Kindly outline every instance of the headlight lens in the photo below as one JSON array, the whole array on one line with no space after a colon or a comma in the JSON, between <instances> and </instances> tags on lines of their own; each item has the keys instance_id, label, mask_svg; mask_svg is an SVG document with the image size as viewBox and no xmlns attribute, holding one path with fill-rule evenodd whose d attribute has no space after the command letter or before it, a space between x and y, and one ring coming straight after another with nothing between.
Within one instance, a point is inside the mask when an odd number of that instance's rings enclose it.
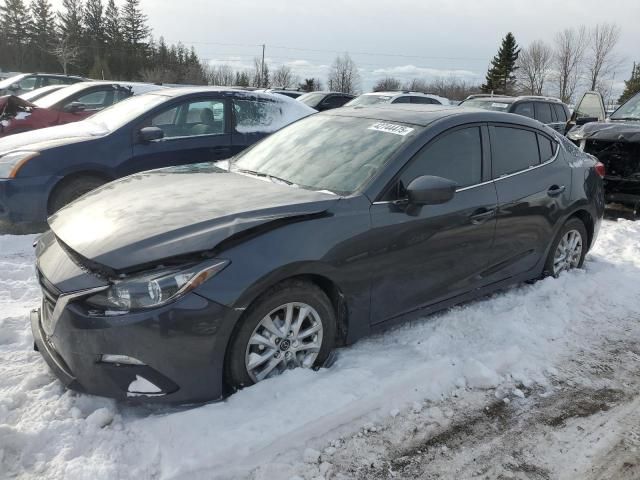
<instances>
[{"instance_id":1,"label":"headlight lens","mask_svg":"<svg viewBox=\"0 0 640 480\"><path fill-rule=\"evenodd\" d=\"M31 159L39 155L39 152L31 151L14 151L6 154L0 157L0 178L14 178L21 167Z\"/></svg>"},{"instance_id":2,"label":"headlight lens","mask_svg":"<svg viewBox=\"0 0 640 480\"><path fill-rule=\"evenodd\" d=\"M125 279L115 281L110 288L86 299L85 303L91 308L96 308L106 315L117 315L127 313L131 311L157 307L168 303L191 291L225 268L231 262L218 259L205 264L201 263L187 268L178 268L158 269Z\"/></svg>"},{"instance_id":3,"label":"headlight lens","mask_svg":"<svg viewBox=\"0 0 640 480\"><path fill-rule=\"evenodd\" d=\"M585 137L584 130L583 126L577 126L573 128L567 133L567 138L574 141L581 140Z\"/></svg>"}]
</instances>

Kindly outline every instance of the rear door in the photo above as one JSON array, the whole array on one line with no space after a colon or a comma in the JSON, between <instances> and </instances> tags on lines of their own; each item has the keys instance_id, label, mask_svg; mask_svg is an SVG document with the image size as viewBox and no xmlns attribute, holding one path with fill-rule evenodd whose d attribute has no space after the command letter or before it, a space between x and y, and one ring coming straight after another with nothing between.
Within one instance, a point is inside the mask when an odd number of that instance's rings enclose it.
<instances>
[{"instance_id":1,"label":"rear door","mask_svg":"<svg viewBox=\"0 0 640 480\"><path fill-rule=\"evenodd\" d=\"M546 125L552 124L554 120L551 104L547 102L538 101L534 102L535 110L535 118L542 123Z\"/></svg>"},{"instance_id":2,"label":"rear door","mask_svg":"<svg viewBox=\"0 0 640 480\"><path fill-rule=\"evenodd\" d=\"M563 104L557 103L552 103L551 105L554 116L554 122L548 126L552 128L562 134L564 134L566 126L568 119L566 108Z\"/></svg>"},{"instance_id":3,"label":"rear door","mask_svg":"<svg viewBox=\"0 0 640 480\"><path fill-rule=\"evenodd\" d=\"M390 186L382 201L374 203L371 208L373 241L371 253L376 266L373 276L371 300L372 323L379 323L452 297L482 285L484 281L481 276L488 263L493 243L497 202L495 188L489 179L488 164L488 136L484 127L473 125L454 129L446 132L430 142L412 158ZM458 183L459 187L453 199L447 203L420 207L398 205L406 197L405 188L412 180L423 175L433 175L450 179Z\"/></svg>"},{"instance_id":4,"label":"rear door","mask_svg":"<svg viewBox=\"0 0 640 480\"><path fill-rule=\"evenodd\" d=\"M533 102L517 102L511 109L510 113L512 113L528 117L529 118L535 118L535 112Z\"/></svg>"},{"instance_id":5,"label":"rear door","mask_svg":"<svg viewBox=\"0 0 640 480\"><path fill-rule=\"evenodd\" d=\"M231 155L231 138L229 116L229 101L218 95L212 95L176 101L149 115L131 132L133 144L133 158L123 167L128 173L169 166L223 160ZM164 138L149 142L139 140L138 131L146 126L154 126L163 130Z\"/></svg>"},{"instance_id":6,"label":"rear door","mask_svg":"<svg viewBox=\"0 0 640 480\"><path fill-rule=\"evenodd\" d=\"M559 147L556 141L543 132L510 124L494 124L489 127L491 142L492 174L497 191L498 203L496 234L490 268L493 280L497 281L527 272L537 266L539 261L543 260L546 250L552 239L556 224L570 202L571 180L571 170L558 152Z\"/></svg>"}]
</instances>

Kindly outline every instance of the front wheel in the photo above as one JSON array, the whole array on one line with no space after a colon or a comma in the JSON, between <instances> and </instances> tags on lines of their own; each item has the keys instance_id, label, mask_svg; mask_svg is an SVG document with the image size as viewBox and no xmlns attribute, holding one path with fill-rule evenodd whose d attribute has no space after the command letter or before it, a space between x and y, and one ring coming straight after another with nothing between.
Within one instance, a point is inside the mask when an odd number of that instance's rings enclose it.
<instances>
[{"instance_id":1,"label":"front wheel","mask_svg":"<svg viewBox=\"0 0 640 480\"><path fill-rule=\"evenodd\" d=\"M292 368L309 368L322 365L334 346L336 326L336 318L332 304L323 291L313 284L302 281L290 281L277 286L264 294L248 309L232 342L227 360L228 380L233 387L242 388L272 377Z\"/></svg>"},{"instance_id":2,"label":"front wheel","mask_svg":"<svg viewBox=\"0 0 640 480\"><path fill-rule=\"evenodd\" d=\"M555 239L549 252L545 265L544 274L549 275L558 276L561 272L582 267L587 252L588 238L586 229L583 222L576 218L570 218L561 229Z\"/></svg>"}]
</instances>

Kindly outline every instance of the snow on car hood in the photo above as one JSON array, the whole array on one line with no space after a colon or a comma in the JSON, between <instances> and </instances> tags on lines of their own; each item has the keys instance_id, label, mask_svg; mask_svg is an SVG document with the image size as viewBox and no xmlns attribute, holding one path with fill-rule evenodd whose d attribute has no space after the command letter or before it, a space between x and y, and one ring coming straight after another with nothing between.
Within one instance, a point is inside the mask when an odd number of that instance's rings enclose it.
<instances>
[{"instance_id":1,"label":"snow on car hood","mask_svg":"<svg viewBox=\"0 0 640 480\"><path fill-rule=\"evenodd\" d=\"M49 218L51 228L59 240L86 259L115 270L121 270L177 256L211 250L222 241L245 230L279 219L322 213L341 197L332 194L296 188L225 171L208 163L190 166L156 170L126 177L94 190Z\"/></svg>"},{"instance_id":2,"label":"snow on car hood","mask_svg":"<svg viewBox=\"0 0 640 480\"><path fill-rule=\"evenodd\" d=\"M0 156L12 151L21 150L39 151L70 143L87 140L97 137L106 135L109 131L90 121L81 121L62 125L45 128L12 135L6 137L0 138Z\"/></svg>"}]
</instances>

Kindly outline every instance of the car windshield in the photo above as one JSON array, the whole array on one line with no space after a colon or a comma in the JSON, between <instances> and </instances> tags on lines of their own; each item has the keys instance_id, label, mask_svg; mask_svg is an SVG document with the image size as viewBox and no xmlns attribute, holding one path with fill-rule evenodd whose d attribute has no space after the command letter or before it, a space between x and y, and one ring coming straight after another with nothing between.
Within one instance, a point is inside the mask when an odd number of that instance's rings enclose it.
<instances>
[{"instance_id":1,"label":"car windshield","mask_svg":"<svg viewBox=\"0 0 640 480\"><path fill-rule=\"evenodd\" d=\"M615 111L610 117L611 119L616 120L640 120L640 93L630 99Z\"/></svg>"},{"instance_id":2,"label":"car windshield","mask_svg":"<svg viewBox=\"0 0 640 480\"><path fill-rule=\"evenodd\" d=\"M313 107L317 106L320 101L325 97L325 93L310 92L312 93L307 93L302 95L297 98L297 100L313 108Z\"/></svg>"},{"instance_id":3,"label":"car windshield","mask_svg":"<svg viewBox=\"0 0 640 480\"><path fill-rule=\"evenodd\" d=\"M511 103L506 103L496 99L471 99L461 103L460 106L478 108L486 110L499 111L505 112L509 107Z\"/></svg>"},{"instance_id":4,"label":"car windshield","mask_svg":"<svg viewBox=\"0 0 640 480\"><path fill-rule=\"evenodd\" d=\"M392 97L388 95L371 95L368 94L357 97L346 104L346 106L371 105L386 103L388 103L391 101Z\"/></svg>"},{"instance_id":5,"label":"car windshield","mask_svg":"<svg viewBox=\"0 0 640 480\"><path fill-rule=\"evenodd\" d=\"M8 89L9 87L15 83L17 83L27 76L26 74L23 74L15 76L6 79L2 81L0 81L0 89L5 90L3 89Z\"/></svg>"},{"instance_id":6,"label":"car windshield","mask_svg":"<svg viewBox=\"0 0 640 480\"><path fill-rule=\"evenodd\" d=\"M101 126L109 131L113 131L121 127L157 106L169 100L167 96L150 93L131 97L115 104L97 113L86 120Z\"/></svg>"},{"instance_id":7,"label":"car windshield","mask_svg":"<svg viewBox=\"0 0 640 480\"><path fill-rule=\"evenodd\" d=\"M319 115L314 115L297 122L277 132L235 158L231 166L232 171L266 177L314 190L326 190L346 195L356 192L378 173L397 150L417 133L420 127L394 122L388 122L366 118Z\"/></svg>"}]
</instances>

